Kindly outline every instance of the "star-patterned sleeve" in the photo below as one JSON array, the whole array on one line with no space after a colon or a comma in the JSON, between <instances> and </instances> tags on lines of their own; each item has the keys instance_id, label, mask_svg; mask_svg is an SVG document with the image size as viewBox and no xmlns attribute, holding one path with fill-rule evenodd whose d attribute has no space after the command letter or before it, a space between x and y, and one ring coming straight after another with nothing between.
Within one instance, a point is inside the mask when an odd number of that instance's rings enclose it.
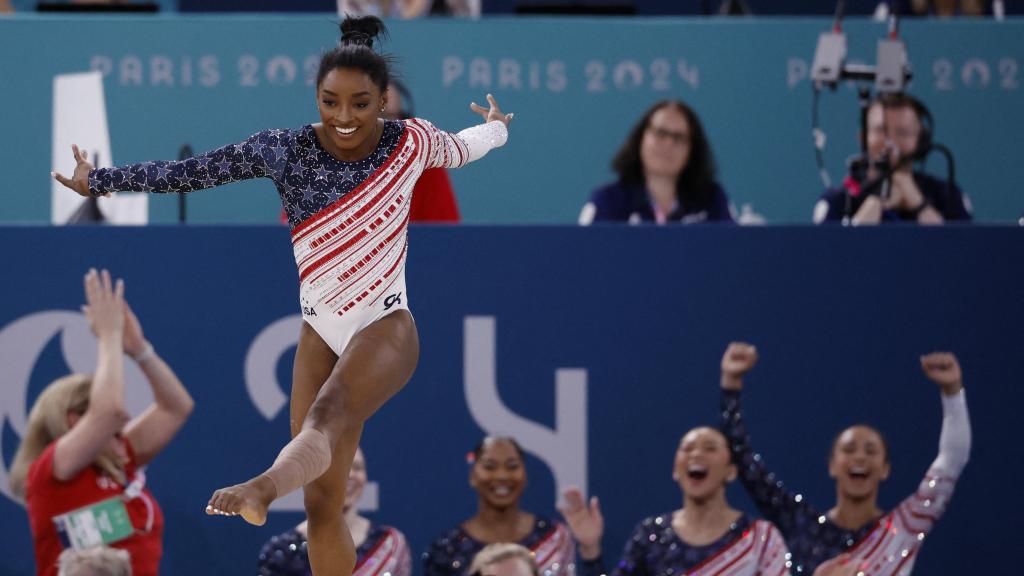
<instances>
[{"instance_id":1,"label":"star-patterned sleeve","mask_svg":"<svg viewBox=\"0 0 1024 576\"><path fill-rule=\"evenodd\" d=\"M783 482L772 472L766 466L761 455L754 451L743 421L741 409L741 395L739 391L723 390L721 400L721 429L729 443L733 461L738 469L739 477L747 492L764 518L773 523L788 540L801 526L809 524L820 514L799 495L785 488Z\"/></svg>"},{"instance_id":2,"label":"star-patterned sleeve","mask_svg":"<svg viewBox=\"0 0 1024 576\"><path fill-rule=\"evenodd\" d=\"M586 559L580 559L578 566L579 570L578 572L580 576L607 576L607 572L603 556L601 555L596 558L588 560Z\"/></svg>"},{"instance_id":3,"label":"star-patterned sleeve","mask_svg":"<svg viewBox=\"0 0 1024 576\"><path fill-rule=\"evenodd\" d=\"M176 161L151 161L119 167L94 169L89 175L90 193L95 196L121 191L164 193L185 193L248 179L267 177L276 178L282 173L286 158L288 132L280 130L267 130L258 133L240 143L225 146L186 160Z\"/></svg>"},{"instance_id":4,"label":"star-patterned sleeve","mask_svg":"<svg viewBox=\"0 0 1024 576\"><path fill-rule=\"evenodd\" d=\"M427 133L427 168L459 168L486 155L490 150L504 145L508 137L507 127L500 121L493 121L468 128L454 134L440 130L428 121L414 118L413 122Z\"/></svg>"},{"instance_id":5,"label":"star-patterned sleeve","mask_svg":"<svg viewBox=\"0 0 1024 576\"><path fill-rule=\"evenodd\" d=\"M580 576L643 576L647 576L652 572L648 565L648 558L657 557L658 553L652 553L651 546L652 533L650 529L651 518L637 524L624 547L621 559L614 567L613 572L608 572L603 555L591 560L582 560L579 564Z\"/></svg>"},{"instance_id":6,"label":"star-patterned sleeve","mask_svg":"<svg viewBox=\"0 0 1024 576\"><path fill-rule=\"evenodd\" d=\"M422 555L423 567L423 573L427 576L459 576L462 572L463 560L461 551L457 551L459 544L464 544L465 540L457 540L452 532L432 542L428 551Z\"/></svg>"},{"instance_id":7,"label":"star-patterned sleeve","mask_svg":"<svg viewBox=\"0 0 1024 576\"><path fill-rule=\"evenodd\" d=\"M621 559L612 572L613 576L647 576L649 572L647 568L648 546L650 542L648 535L649 531L641 522L635 528L632 535L625 545Z\"/></svg>"}]
</instances>

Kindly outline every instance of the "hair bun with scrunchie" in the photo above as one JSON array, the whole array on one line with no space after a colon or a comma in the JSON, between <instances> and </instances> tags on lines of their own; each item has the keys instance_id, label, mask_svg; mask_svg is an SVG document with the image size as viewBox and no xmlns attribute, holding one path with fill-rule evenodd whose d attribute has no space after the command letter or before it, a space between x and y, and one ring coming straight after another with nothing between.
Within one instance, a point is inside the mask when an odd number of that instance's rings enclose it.
<instances>
[{"instance_id":1,"label":"hair bun with scrunchie","mask_svg":"<svg viewBox=\"0 0 1024 576\"><path fill-rule=\"evenodd\" d=\"M376 38L386 34L386 29L382 20L375 16L365 16L357 17L349 16L339 25L342 35L340 43L341 46L355 45L361 45L366 47L372 49Z\"/></svg>"}]
</instances>

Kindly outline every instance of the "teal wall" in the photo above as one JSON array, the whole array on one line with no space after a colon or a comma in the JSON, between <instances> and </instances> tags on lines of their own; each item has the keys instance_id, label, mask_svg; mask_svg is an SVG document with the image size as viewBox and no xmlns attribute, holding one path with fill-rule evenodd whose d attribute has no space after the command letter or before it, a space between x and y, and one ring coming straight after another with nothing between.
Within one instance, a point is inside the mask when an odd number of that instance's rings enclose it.
<instances>
[{"instance_id":1,"label":"teal wall","mask_svg":"<svg viewBox=\"0 0 1024 576\"><path fill-rule=\"evenodd\" d=\"M467 104L491 91L516 118L509 144L484 162L452 174L465 220L480 223L571 223L593 187L612 177L607 163L633 121L655 100L674 96L690 102L704 119L720 164L722 183L737 205L749 204L772 223L808 222L819 188L810 136L811 90L806 76L818 33L829 26L828 19L506 19L477 21L427 20L391 23L392 41L385 47L401 58L400 71L414 90L418 114L455 131L476 121ZM3 88L0 97L5 136L0 142L4 178L0 222L48 220L52 82L53 75L98 68L110 71L105 81L113 156L116 164L176 156L179 146L188 141L197 151L236 141L267 127L294 127L317 120L310 77L319 53L338 39L332 16L233 16L79 17L22 15L0 19ZM1017 143L1024 123L1024 20L907 22L902 29L916 77L911 89L931 106L937 119L937 140L950 145L956 154L959 180L971 196L978 221L1009 223L1024 215L1024 153ZM269 181L256 181L191 195L190 215L195 222L271 222L278 216L277 197ZM845 158L856 150L857 108L854 90L846 87L822 97L821 118L830 140L825 156L834 178L840 178ZM851 56L873 62L875 40L885 35L883 25L855 20L847 23ZM153 223L175 220L176 199L155 197L150 209ZM945 163L937 156L928 168L942 175Z\"/></svg>"}]
</instances>

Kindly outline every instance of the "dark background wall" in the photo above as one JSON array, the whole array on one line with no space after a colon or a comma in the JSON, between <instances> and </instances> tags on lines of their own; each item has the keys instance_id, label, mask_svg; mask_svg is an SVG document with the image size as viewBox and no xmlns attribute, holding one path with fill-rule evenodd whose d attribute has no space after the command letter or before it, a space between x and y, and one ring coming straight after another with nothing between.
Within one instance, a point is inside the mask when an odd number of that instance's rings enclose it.
<instances>
[{"instance_id":1,"label":"dark background wall","mask_svg":"<svg viewBox=\"0 0 1024 576\"><path fill-rule=\"evenodd\" d=\"M1024 356L1023 235L1019 228L876 229L806 228L413 228L411 232L407 294L421 334L422 355L415 379L368 424L364 442L371 479L379 484L379 510L370 517L402 528L418 554L436 534L474 513L476 499L466 483L465 455L484 431L466 406L464 319L491 316L496 326L496 381L504 405L524 418L556 429L555 371L561 367L586 369L586 475L591 493L601 496L608 524L604 547L614 557L638 519L680 506L680 493L669 477L676 441L690 427L717 421L719 356L730 339L757 343L763 360L747 380L746 411L755 442L779 477L819 507L830 507L835 492L824 465L832 436L847 424L866 420L882 428L892 444L894 473L882 490L880 504L889 509L913 491L936 454L941 413L938 391L920 372L917 356L932 350L953 350L961 357L974 433L973 453L950 507L924 545L917 573L1010 573L1018 520L1000 506L1024 498L1018 479L1024 471L1018 424ZM14 423L48 382L94 354L94 344L75 318L81 299L81 274L90 266L106 266L127 279L127 293L148 335L196 397L197 410L181 435L150 467L148 479L167 517L164 575L251 575L260 543L303 519L299 513L274 512L264 529L202 514L211 491L262 471L287 438L287 410L264 418L248 393L255 380L276 377L287 391L291 354L288 350L262 374L246 373L246 358L269 325L297 315L296 275L285 228L151 227L147 228L0 228L4 282L0 283L0 364L4 365L2 455L6 471L18 439ZM30 574L31 563L27 519L18 504L0 496L0 574ZM525 507L539 513L554 514L555 479L548 465L531 453ZM742 489L734 485L729 500L750 509Z\"/></svg>"}]
</instances>

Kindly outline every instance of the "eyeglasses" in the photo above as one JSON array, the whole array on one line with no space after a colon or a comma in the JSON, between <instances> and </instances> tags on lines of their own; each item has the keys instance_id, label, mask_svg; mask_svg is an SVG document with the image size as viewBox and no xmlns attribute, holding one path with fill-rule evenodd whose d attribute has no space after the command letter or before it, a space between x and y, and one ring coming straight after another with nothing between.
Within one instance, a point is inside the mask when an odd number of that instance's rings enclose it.
<instances>
[{"instance_id":1,"label":"eyeglasses","mask_svg":"<svg viewBox=\"0 0 1024 576\"><path fill-rule=\"evenodd\" d=\"M899 139L910 139L917 138L920 134L921 130L916 128L894 128L888 131L884 125L877 125L870 127L869 132L875 136L890 136Z\"/></svg>"},{"instance_id":2,"label":"eyeglasses","mask_svg":"<svg viewBox=\"0 0 1024 576\"><path fill-rule=\"evenodd\" d=\"M653 126L648 126L647 131L649 133L657 140L670 140L672 144L679 146L684 146L690 143L690 137L688 134L681 132L676 132Z\"/></svg>"}]
</instances>

